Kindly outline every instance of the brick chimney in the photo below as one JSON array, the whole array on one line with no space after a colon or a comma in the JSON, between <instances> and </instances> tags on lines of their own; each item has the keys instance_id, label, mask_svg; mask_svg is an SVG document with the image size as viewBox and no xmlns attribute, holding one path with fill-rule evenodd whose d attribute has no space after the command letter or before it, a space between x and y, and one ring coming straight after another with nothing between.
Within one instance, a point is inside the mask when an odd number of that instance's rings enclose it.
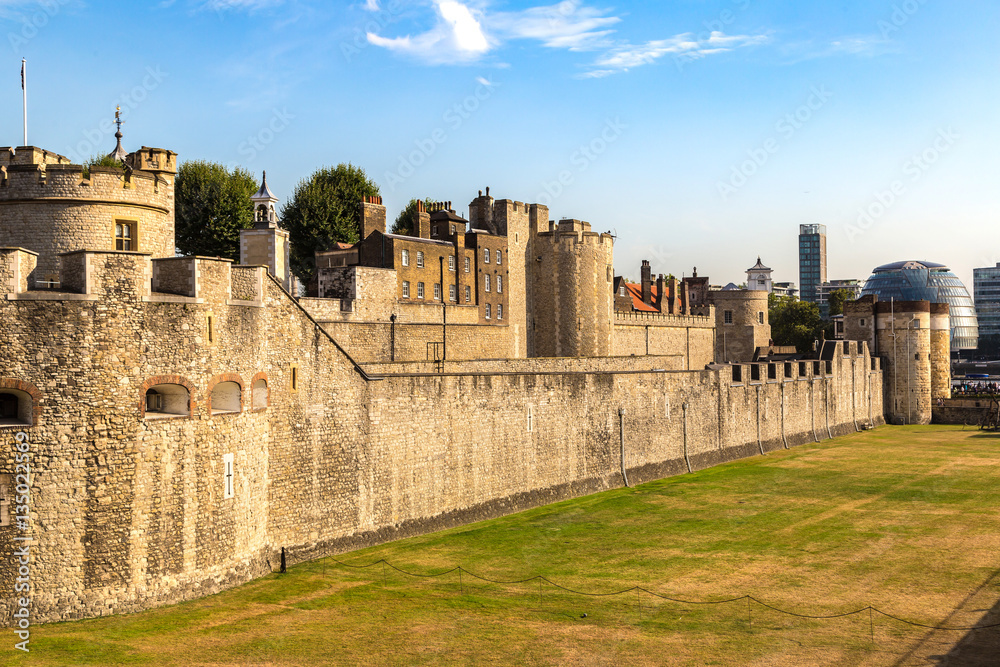
<instances>
[{"instance_id":1,"label":"brick chimney","mask_svg":"<svg viewBox=\"0 0 1000 667\"><path fill-rule=\"evenodd\" d=\"M377 231L384 233L386 232L386 209L382 202L382 197L377 196L364 196L362 203L361 240L366 239L372 232Z\"/></svg>"},{"instance_id":2,"label":"brick chimney","mask_svg":"<svg viewBox=\"0 0 1000 667\"><path fill-rule=\"evenodd\" d=\"M658 274L656 283L657 287L657 308L661 313L665 312L664 307L666 296L664 290L664 277L662 274Z\"/></svg>"},{"instance_id":3,"label":"brick chimney","mask_svg":"<svg viewBox=\"0 0 1000 667\"><path fill-rule=\"evenodd\" d=\"M652 285L651 270L650 264L648 260L643 260L641 268L641 291L643 304L652 305L651 296L651 287Z\"/></svg>"},{"instance_id":4,"label":"brick chimney","mask_svg":"<svg viewBox=\"0 0 1000 667\"><path fill-rule=\"evenodd\" d=\"M426 212L424 202L418 200L417 210L414 215L413 224L413 233L416 237L430 239L430 215Z\"/></svg>"}]
</instances>

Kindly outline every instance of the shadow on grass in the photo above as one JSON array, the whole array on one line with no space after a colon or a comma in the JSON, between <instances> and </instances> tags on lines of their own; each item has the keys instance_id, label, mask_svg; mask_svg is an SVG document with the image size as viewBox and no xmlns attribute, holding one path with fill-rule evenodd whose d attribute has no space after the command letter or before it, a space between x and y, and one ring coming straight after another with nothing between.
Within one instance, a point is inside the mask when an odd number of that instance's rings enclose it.
<instances>
[{"instance_id":1,"label":"shadow on grass","mask_svg":"<svg viewBox=\"0 0 1000 667\"><path fill-rule=\"evenodd\" d=\"M984 627L1000 623L1000 601L998 601L972 624L980 629L970 630L957 641L947 653L926 655L928 663L942 667L996 667L1000 653L1000 627ZM954 620L960 613L977 611L969 608L975 606L977 596L985 590L993 588L1000 576L1000 570L996 570L964 599L939 625L944 626L954 625ZM929 630L916 645L894 664L895 667L911 664L914 657L927 652L929 647L946 644L948 631Z\"/></svg>"}]
</instances>

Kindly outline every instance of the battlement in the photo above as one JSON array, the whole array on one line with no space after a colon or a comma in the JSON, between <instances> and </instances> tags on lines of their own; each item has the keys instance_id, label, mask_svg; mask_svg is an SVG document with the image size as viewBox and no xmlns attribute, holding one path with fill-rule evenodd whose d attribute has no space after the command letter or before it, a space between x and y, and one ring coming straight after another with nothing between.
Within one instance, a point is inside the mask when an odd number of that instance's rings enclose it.
<instances>
[{"instance_id":1,"label":"battlement","mask_svg":"<svg viewBox=\"0 0 1000 667\"><path fill-rule=\"evenodd\" d=\"M679 327L713 328L715 325L713 307L704 307L699 313L690 315L675 315L638 311L614 311L615 325Z\"/></svg>"},{"instance_id":2,"label":"battlement","mask_svg":"<svg viewBox=\"0 0 1000 667\"><path fill-rule=\"evenodd\" d=\"M56 164L57 165L67 164L71 162L69 158L34 146L22 146L20 147L0 147L0 167L35 165L43 166Z\"/></svg>"},{"instance_id":3,"label":"battlement","mask_svg":"<svg viewBox=\"0 0 1000 667\"><path fill-rule=\"evenodd\" d=\"M89 169L89 177L84 177L84 166L60 162L45 164L15 164L0 169L0 200L59 198L70 198L84 200L113 198L163 208L165 213L172 205L171 192L163 187L165 181L156 174L139 170L127 171L121 168L94 166ZM115 192L122 192L122 196L115 196Z\"/></svg>"},{"instance_id":4,"label":"battlement","mask_svg":"<svg viewBox=\"0 0 1000 667\"><path fill-rule=\"evenodd\" d=\"M574 219L559 220L558 225L550 223L549 231L537 233L539 238L550 238L557 243L576 243L594 245L601 245L606 243L613 245L614 237L608 233L599 233L591 231L590 223Z\"/></svg>"},{"instance_id":5,"label":"battlement","mask_svg":"<svg viewBox=\"0 0 1000 667\"><path fill-rule=\"evenodd\" d=\"M142 146L140 150L129 154L125 160L133 170L143 171L154 174L168 174L173 175L177 173L177 154L165 149Z\"/></svg>"}]
</instances>

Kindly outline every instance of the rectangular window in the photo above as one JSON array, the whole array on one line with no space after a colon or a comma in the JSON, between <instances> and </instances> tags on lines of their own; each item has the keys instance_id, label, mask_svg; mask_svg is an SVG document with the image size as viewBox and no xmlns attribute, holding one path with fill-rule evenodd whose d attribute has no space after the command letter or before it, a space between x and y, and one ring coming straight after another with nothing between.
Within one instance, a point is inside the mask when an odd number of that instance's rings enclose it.
<instances>
[{"instance_id":1,"label":"rectangular window","mask_svg":"<svg viewBox=\"0 0 1000 667\"><path fill-rule=\"evenodd\" d=\"M623 297L627 296L626 295L626 285L622 284L619 289L619 295Z\"/></svg>"},{"instance_id":2,"label":"rectangular window","mask_svg":"<svg viewBox=\"0 0 1000 667\"><path fill-rule=\"evenodd\" d=\"M434 299L436 300L440 300L441 298L441 287L440 283L435 283L433 288L434 292Z\"/></svg>"},{"instance_id":3,"label":"rectangular window","mask_svg":"<svg viewBox=\"0 0 1000 667\"><path fill-rule=\"evenodd\" d=\"M763 325L765 319L764 312L760 311L758 314L758 320L759 324Z\"/></svg>"},{"instance_id":4,"label":"rectangular window","mask_svg":"<svg viewBox=\"0 0 1000 667\"><path fill-rule=\"evenodd\" d=\"M449 297L451 302L456 302L457 296L457 291L456 286L452 284L453 285L449 285Z\"/></svg>"},{"instance_id":5,"label":"rectangular window","mask_svg":"<svg viewBox=\"0 0 1000 667\"><path fill-rule=\"evenodd\" d=\"M469 274L470 270L470 258L466 256L464 259L464 272Z\"/></svg>"},{"instance_id":6,"label":"rectangular window","mask_svg":"<svg viewBox=\"0 0 1000 667\"><path fill-rule=\"evenodd\" d=\"M484 263L490 263L490 251L488 248L484 248L483 255L483 259Z\"/></svg>"},{"instance_id":7,"label":"rectangular window","mask_svg":"<svg viewBox=\"0 0 1000 667\"><path fill-rule=\"evenodd\" d=\"M416 261L417 268L423 268L424 266L424 254L422 251L418 251L417 254L417 263Z\"/></svg>"},{"instance_id":8,"label":"rectangular window","mask_svg":"<svg viewBox=\"0 0 1000 667\"><path fill-rule=\"evenodd\" d=\"M438 226L436 225L435 224L432 228L432 236L437 236L438 234Z\"/></svg>"},{"instance_id":9,"label":"rectangular window","mask_svg":"<svg viewBox=\"0 0 1000 667\"><path fill-rule=\"evenodd\" d=\"M497 293L502 293L503 289L503 287L502 276L498 275L496 277L496 289Z\"/></svg>"},{"instance_id":10,"label":"rectangular window","mask_svg":"<svg viewBox=\"0 0 1000 667\"><path fill-rule=\"evenodd\" d=\"M491 286L490 275L485 273L484 278L484 288L486 292L490 292L491 290Z\"/></svg>"},{"instance_id":11,"label":"rectangular window","mask_svg":"<svg viewBox=\"0 0 1000 667\"><path fill-rule=\"evenodd\" d=\"M491 306L489 303L485 304L485 319L487 320L491 319Z\"/></svg>"},{"instance_id":12,"label":"rectangular window","mask_svg":"<svg viewBox=\"0 0 1000 667\"><path fill-rule=\"evenodd\" d=\"M733 312L730 310L724 310L724 324L733 324Z\"/></svg>"},{"instance_id":13,"label":"rectangular window","mask_svg":"<svg viewBox=\"0 0 1000 667\"><path fill-rule=\"evenodd\" d=\"M13 494L11 488L12 475L8 474L0 474L0 526L7 526L11 525L11 514L10 510L11 500Z\"/></svg>"},{"instance_id":14,"label":"rectangular window","mask_svg":"<svg viewBox=\"0 0 1000 667\"><path fill-rule=\"evenodd\" d=\"M456 230L456 226L453 224L451 225L450 226L450 233L451 235L455 235Z\"/></svg>"},{"instance_id":15,"label":"rectangular window","mask_svg":"<svg viewBox=\"0 0 1000 667\"><path fill-rule=\"evenodd\" d=\"M133 251L137 250L136 223L127 221L115 221L115 236L116 250L123 251Z\"/></svg>"},{"instance_id":16,"label":"rectangular window","mask_svg":"<svg viewBox=\"0 0 1000 667\"><path fill-rule=\"evenodd\" d=\"M501 266L502 262L501 251L497 250L495 254L496 256L496 264Z\"/></svg>"},{"instance_id":17,"label":"rectangular window","mask_svg":"<svg viewBox=\"0 0 1000 667\"><path fill-rule=\"evenodd\" d=\"M224 498L233 498L235 494L234 491L234 454L230 453L224 455Z\"/></svg>"},{"instance_id":18,"label":"rectangular window","mask_svg":"<svg viewBox=\"0 0 1000 667\"><path fill-rule=\"evenodd\" d=\"M456 267L455 266L455 256L453 255L449 255L448 260L448 266L450 271L454 272Z\"/></svg>"},{"instance_id":19,"label":"rectangular window","mask_svg":"<svg viewBox=\"0 0 1000 667\"><path fill-rule=\"evenodd\" d=\"M298 391L298 368L295 364L290 367L290 377L291 391Z\"/></svg>"},{"instance_id":20,"label":"rectangular window","mask_svg":"<svg viewBox=\"0 0 1000 667\"><path fill-rule=\"evenodd\" d=\"M423 299L424 297L424 283L422 282L418 282L417 287L417 298L419 299Z\"/></svg>"},{"instance_id":21,"label":"rectangular window","mask_svg":"<svg viewBox=\"0 0 1000 667\"><path fill-rule=\"evenodd\" d=\"M470 286L465 286L465 302L470 304L471 300L471 290Z\"/></svg>"},{"instance_id":22,"label":"rectangular window","mask_svg":"<svg viewBox=\"0 0 1000 667\"><path fill-rule=\"evenodd\" d=\"M409 251L406 249L401 249L401 264L404 266L409 266Z\"/></svg>"},{"instance_id":23,"label":"rectangular window","mask_svg":"<svg viewBox=\"0 0 1000 667\"><path fill-rule=\"evenodd\" d=\"M403 281L402 286L402 298L410 298L410 285L409 281Z\"/></svg>"},{"instance_id":24,"label":"rectangular window","mask_svg":"<svg viewBox=\"0 0 1000 667\"><path fill-rule=\"evenodd\" d=\"M503 318L503 305L498 303L497 308L497 320L502 320Z\"/></svg>"}]
</instances>

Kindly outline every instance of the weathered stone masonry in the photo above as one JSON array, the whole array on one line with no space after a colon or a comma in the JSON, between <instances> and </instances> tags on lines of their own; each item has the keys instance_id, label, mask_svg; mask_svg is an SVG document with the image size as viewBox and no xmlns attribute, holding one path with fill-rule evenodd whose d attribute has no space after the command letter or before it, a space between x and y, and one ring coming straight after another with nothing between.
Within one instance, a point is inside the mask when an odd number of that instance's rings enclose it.
<instances>
[{"instance_id":1,"label":"weathered stone masonry","mask_svg":"<svg viewBox=\"0 0 1000 667\"><path fill-rule=\"evenodd\" d=\"M286 546L292 561L620 485L619 418L624 420L627 475L635 483L735 458L855 430L856 424L881 423L881 375L865 349L837 344L829 361L720 367L701 371L652 371L664 363L656 356L627 370L609 372L607 359L576 360L573 372L560 360L523 360L535 366L517 372L463 371L457 362L448 373L367 376L263 269L203 258L156 260L142 253L81 252L90 268L89 293L17 294L0 303L0 382L37 387L37 423L28 429L36 462L32 503L36 529L33 610L38 621L133 611L203 595L258 577L276 565L276 552ZM144 412L144 390L167 382L190 390L190 414L152 416ZM210 414L210 387L235 380L243 393L242 412ZM156 292L152 278L161 262L198 278L185 294ZM267 376L268 408L249 410L252 379ZM13 471L13 429L4 429L0 473ZM235 456L235 497L225 498L224 455ZM11 590L13 572L8 558L0 566L0 589ZM10 549L10 528L0 528L0 546ZM17 252L5 252L0 275L9 269ZM10 597L2 597L0 612L9 623ZM214 317L213 341L208 340L205 320ZM235 306L233 284L243 297ZM246 294L259 284L263 294Z\"/></svg>"}]
</instances>

